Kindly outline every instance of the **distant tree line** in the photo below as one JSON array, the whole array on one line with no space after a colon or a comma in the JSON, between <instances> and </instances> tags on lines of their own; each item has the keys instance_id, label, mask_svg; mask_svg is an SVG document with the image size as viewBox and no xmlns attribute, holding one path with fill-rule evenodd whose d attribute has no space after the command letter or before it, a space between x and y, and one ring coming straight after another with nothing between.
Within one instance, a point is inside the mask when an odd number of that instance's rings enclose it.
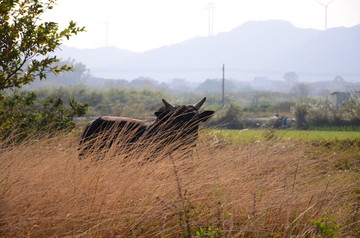
<instances>
[{"instance_id":1,"label":"distant tree line","mask_svg":"<svg viewBox=\"0 0 360 238\"><path fill-rule=\"evenodd\" d=\"M228 93L225 98L226 106L223 108L220 102L220 94L216 93L206 94L207 98L206 108L217 111L210 124L217 127L233 129L250 128L267 128L271 127L282 128L286 128L290 127L301 129L310 129L315 127L334 126L360 126L360 97L358 92L354 90L352 98L340 106L336 106L329 100L314 97L300 98L293 98L289 94L269 92ZM97 90L79 86L74 87L64 88L39 89L33 92L36 96L39 103L49 100L49 98L61 98L64 104L69 105L70 99L88 107L86 116L90 118L103 115L124 116L149 119L154 117L154 111L162 106L161 99L163 98L167 99L175 104L187 104L199 99L199 94L195 93L172 95L160 91L148 90L123 89L119 88ZM10 93L9 100L13 97Z\"/></svg>"},{"instance_id":2,"label":"distant tree line","mask_svg":"<svg viewBox=\"0 0 360 238\"><path fill-rule=\"evenodd\" d=\"M184 79L175 78L166 82L161 82L149 77L139 77L131 80L119 79L107 79L92 76L90 70L83 64L72 59L67 59L54 64L57 67L62 67L69 64L73 69L72 71L62 72L55 76L52 74L47 75L48 80L43 81L37 79L26 89L33 89L59 87L83 86L92 89L107 89L116 88L123 89L146 90L164 91L170 94L175 94L194 93L203 94L220 93L222 90L222 79L206 79L200 83L191 83ZM256 77L251 81L237 81L230 79L225 79L225 93L234 93L263 92L286 93L290 95L294 98L299 98L311 96L327 97L332 93L336 91L340 91L344 92L349 91L360 90L360 83L351 82L347 82L340 76L336 76L333 80L313 82L299 82L299 76L294 72L289 72L284 75L283 80L272 80L265 77Z\"/></svg>"}]
</instances>

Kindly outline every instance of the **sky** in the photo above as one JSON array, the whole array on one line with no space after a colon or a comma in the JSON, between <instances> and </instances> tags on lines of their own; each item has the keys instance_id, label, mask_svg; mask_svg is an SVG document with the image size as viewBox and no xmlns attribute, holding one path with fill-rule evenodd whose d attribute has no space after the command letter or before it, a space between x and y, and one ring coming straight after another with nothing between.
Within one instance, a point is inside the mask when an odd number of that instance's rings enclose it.
<instances>
[{"instance_id":1,"label":"sky","mask_svg":"<svg viewBox=\"0 0 360 238\"><path fill-rule=\"evenodd\" d=\"M230 31L248 21L275 20L285 20L297 27L325 30L325 9L324 4L329 4L327 10L327 28L340 27L350 27L360 24L360 0L100 0L58 0L54 9L46 12L43 16L43 20L57 22L61 27L65 27L70 20L74 20L80 26L85 26L87 31L71 38L69 41L64 41L64 45L80 48L95 48L109 46L114 46L118 48L138 52L142 52L168 45L174 44L197 37L204 37Z\"/></svg>"}]
</instances>

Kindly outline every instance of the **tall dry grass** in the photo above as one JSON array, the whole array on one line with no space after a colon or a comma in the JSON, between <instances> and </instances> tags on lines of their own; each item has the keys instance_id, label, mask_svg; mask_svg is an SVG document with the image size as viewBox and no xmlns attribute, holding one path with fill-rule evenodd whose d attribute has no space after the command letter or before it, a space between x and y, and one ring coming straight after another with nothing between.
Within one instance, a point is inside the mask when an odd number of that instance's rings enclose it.
<instances>
[{"instance_id":1,"label":"tall dry grass","mask_svg":"<svg viewBox=\"0 0 360 238\"><path fill-rule=\"evenodd\" d=\"M330 149L303 143L270 141L245 145L235 145L203 134L193 154L184 154L180 151L170 154L171 148L166 148L152 160L146 160L149 148L139 146L129 154L123 154L108 152L102 160L90 159L96 155L90 154L83 160L78 159L78 137L75 133L37 140L28 140L21 144L8 147L1 150L0 159L0 237L189 237L194 236L213 237L308 237L323 234L311 220L319 220L326 213L342 226L335 234L341 237L356 237L359 233L359 166L358 148L343 149L339 148Z\"/></svg>"}]
</instances>

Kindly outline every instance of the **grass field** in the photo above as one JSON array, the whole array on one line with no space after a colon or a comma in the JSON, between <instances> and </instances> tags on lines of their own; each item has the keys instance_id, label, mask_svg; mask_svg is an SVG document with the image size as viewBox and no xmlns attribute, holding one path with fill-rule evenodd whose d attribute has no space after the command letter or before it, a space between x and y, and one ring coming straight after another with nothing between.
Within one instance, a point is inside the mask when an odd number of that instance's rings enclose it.
<instances>
[{"instance_id":1,"label":"grass field","mask_svg":"<svg viewBox=\"0 0 360 238\"><path fill-rule=\"evenodd\" d=\"M89 154L87 159L78 160L78 134L69 134L48 138L28 140L21 144L2 149L0 153L0 237L275 237L360 237L360 143L342 143L342 141L354 141L358 134L338 134L334 144L314 143L313 136L296 132L250 131L212 131L203 133L194 152L186 155L177 151L170 156L166 153L172 149L168 146L152 160L145 160L151 148L139 146L137 150L125 155L108 152L103 160L91 161L93 154ZM245 138L256 143L237 143ZM316 134L329 139L330 133ZM285 133L279 140L277 134ZM260 141L256 137L267 139Z\"/></svg>"},{"instance_id":2,"label":"grass field","mask_svg":"<svg viewBox=\"0 0 360 238\"><path fill-rule=\"evenodd\" d=\"M265 141L269 139L276 139L286 141L286 140L301 141L306 141L329 140L360 140L360 131L310 131L288 130L246 130L209 130L208 133L218 136L223 137L233 142L246 143L250 143L258 141Z\"/></svg>"}]
</instances>

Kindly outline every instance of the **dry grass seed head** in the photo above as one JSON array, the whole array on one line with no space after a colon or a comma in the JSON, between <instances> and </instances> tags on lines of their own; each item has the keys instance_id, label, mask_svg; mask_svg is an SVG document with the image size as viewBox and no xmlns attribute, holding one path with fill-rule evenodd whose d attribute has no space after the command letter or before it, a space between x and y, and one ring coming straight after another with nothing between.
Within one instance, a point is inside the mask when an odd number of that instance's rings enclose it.
<instances>
[{"instance_id":1,"label":"dry grass seed head","mask_svg":"<svg viewBox=\"0 0 360 238\"><path fill-rule=\"evenodd\" d=\"M249 234L275 234L279 232L290 234L301 234L310 229L308 219L321 216L324 211L333 211L341 221L349 208L343 205L352 203L350 196L343 196L356 185L349 173L337 175L336 179L348 180L346 184L333 179L334 172L329 170L326 174L316 173L316 169L328 162L328 158L320 159L315 161L308 158L302 145L295 145L291 142L268 142L252 144L244 146L230 145L223 147L213 147L208 140L201 140L192 155L186 155L180 150L169 155L170 148L164 148L155 159L144 162L152 147L135 146L133 151L123 154L110 151L104 159L96 161L89 159L79 161L77 155L77 143L74 135L60 137L30 142L3 151L0 157L0 186L1 218L0 235L23 237L30 235L52 236L56 234L60 236L84 234L111 234L143 236L182 234L185 221L193 229L206 226L219 227L224 234L235 234L243 236ZM89 158L97 154L89 154Z\"/></svg>"}]
</instances>

